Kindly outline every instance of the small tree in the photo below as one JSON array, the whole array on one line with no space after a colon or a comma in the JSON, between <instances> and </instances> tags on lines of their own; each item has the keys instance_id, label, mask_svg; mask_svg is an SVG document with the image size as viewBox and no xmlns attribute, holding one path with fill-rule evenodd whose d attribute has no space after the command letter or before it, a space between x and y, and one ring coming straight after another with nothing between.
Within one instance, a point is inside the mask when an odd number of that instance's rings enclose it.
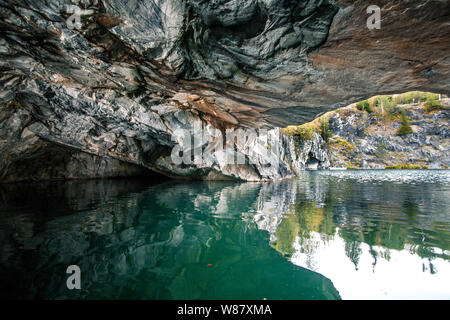
<instances>
[{"instance_id":1,"label":"small tree","mask_svg":"<svg viewBox=\"0 0 450 320\"><path fill-rule=\"evenodd\" d=\"M375 155L379 158L380 158L384 157L387 153L387 145L385 140L383 139L385 138L381 138L378 142L376 152L375 150Z\"/></svg>"},{"instance_id":2,"label":"small tree","mask_svg":"<svg viewBox=\"0 0 450 320\"><path fill-rule=\"evenodd\" d=\"M372 113L373 111L368 100L364 100L359 102L356 104L357 109L361 111L367 111L368 113Z\"/></svg>"},{"instance_id":3,"label":"small tree","mask_svg":"<svg viewBox=\"0 0 450 320\"><path fill-rule=\"evenodd\" d=\"M368 113L364 112L362 116L362 122L361 120L362 128L362 136L366 135L367 128L368 128L370 124L369 117Z\"/></svg>"},{"instance_id":4,"label":"small tree","mask_svg":"<svg viewBox=\"0 0 450 320\"><path fill-rule=\"evenodd\" d=\"M409 119L404 109L401 110L400 121L400 126L397 132L397 135L401 136L413 133L412 127L411 126L409 122Z\"/></svg>"},{"instance_id":5,"label":"small tree","mask_svg":"<svg viewBox=\"0 0 450 320\"><path fill-rule=\"evenodd\" d=\"M327 117L323 117L319 119L320 123L320 133L323 139L327 142L332 135L332 132L329 127L329 118Z\"/></svg>"}]
</instances>

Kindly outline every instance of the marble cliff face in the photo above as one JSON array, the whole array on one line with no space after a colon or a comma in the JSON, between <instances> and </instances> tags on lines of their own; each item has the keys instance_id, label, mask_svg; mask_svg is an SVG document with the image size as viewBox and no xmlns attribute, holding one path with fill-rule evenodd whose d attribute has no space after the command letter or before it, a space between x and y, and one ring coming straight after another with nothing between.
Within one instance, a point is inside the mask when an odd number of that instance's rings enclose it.
<instances>
[{"instance_id":1,"label":"marble cliff face","mask_svg":"<svg viewBox=\"0 0 450 320\"><path fill-rule=\"evenodd\" d=\"M204 1L200 0L96 1L1 0L0 71L0 152L0 179L7 181L54 178L140 175L142 170L149 169L167 176L184 178L264 180L287 177L312 164L319 167L326 167L330 164L320 136L303 145L291 137L282 136L275 127L303 123L320 113L375 94L419 89L449 93L450 45L447 40L450 29L448 22L449 3L437 1L356 1L311 0L307 1L233 0ZM269 129L270 135L278 139L283 149L273 156L281 161L276 170L267 170L261 158L251 165L224 165L219 162L209 166L188 165L176 166L170 160L170 150L180 141L174 133L179 128L191 130L196 123L221 130L241 128ZM378 30L368 30L366 7L377 3L382 9L382 27ZM79 24L74 18L79 12ZM210 141L199 147L207 148Z\"/></svg>"}]
</instances>

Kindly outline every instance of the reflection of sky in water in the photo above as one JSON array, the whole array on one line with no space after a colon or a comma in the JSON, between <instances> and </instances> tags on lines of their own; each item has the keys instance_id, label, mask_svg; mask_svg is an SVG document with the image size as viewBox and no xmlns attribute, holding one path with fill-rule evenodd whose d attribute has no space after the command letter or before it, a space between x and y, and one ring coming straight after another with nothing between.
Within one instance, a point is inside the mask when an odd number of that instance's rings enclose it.
<instances>
[{"instance_id":1,"label":"reflection of sky in water","mask_svg":"<svg viewBox=\"0 0 450 320\"><path fill-rule=\"evenodd\" d=\"M356 267L346 254L346 242L337 234L331 239L324 240L319 233L312 232L307 242L300 246L298 237L294 245L296 252L292 255L291 262L297 265L319 273L330 279L333 283L343 299L450 299L450 262L439 257L432 260L422 258L408 250L396 250L375 246L371 248L366 243L361 243L360 247L361 253ZM310 253L305 253L305 247L314 248ZM375 265L375 259L370 251L375 250L377 256ZM438 248L432 248L439 253L444 251Z\"/></svg>"}]
</instances>

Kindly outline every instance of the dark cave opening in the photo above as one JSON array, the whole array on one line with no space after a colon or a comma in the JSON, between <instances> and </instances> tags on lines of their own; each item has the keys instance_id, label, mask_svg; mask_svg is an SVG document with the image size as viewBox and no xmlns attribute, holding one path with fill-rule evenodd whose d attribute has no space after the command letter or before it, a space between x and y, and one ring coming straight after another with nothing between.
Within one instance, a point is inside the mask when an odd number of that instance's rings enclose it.
<instances>
[{"instance_id":1,"label":"dark cave opening","mask_svg":"<svg viewBox=\"0 0 450 320\"><path fill-rule=\"evenodd\" d=\"M319 168L321 161L320 162L317 158L316 159L312 153L309 153L307 162L305 164L305 169L308 170L316 170Z\"/></svg>"}]
</instances>

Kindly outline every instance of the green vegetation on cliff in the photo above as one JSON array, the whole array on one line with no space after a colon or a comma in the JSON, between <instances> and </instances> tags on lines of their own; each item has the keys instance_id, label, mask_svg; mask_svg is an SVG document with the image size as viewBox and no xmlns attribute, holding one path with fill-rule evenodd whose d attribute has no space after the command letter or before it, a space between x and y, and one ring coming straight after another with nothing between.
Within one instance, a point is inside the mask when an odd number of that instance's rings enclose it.
<instances>
[{"instance_id":1,"label":"green vegetation on cliff","mask_svg":"<svg viewBox=\"0 0 450 320\"><path fill-rule=\"evenodd\" d=\"M314 133L318 132L318 130L313 126L306 124L305 125L297 126L288 126L290 127L280 129L281 133L291 136L297 136L302 140L306 141L307 140L312 140L313 138Z\"/></svg>"},{"instance_id":2,"label":"green vegetation on cliff","mask_svg":"<svg viewBox=\"0 0 450 320\"><path fill-rule=\"evenodd\" d=\"M357 109L361 111L367 111L368 113L372 113L373 111L368 100L364 100L359 102L356 104Z\"/></svg>"},{"instance_id":3,"label":"green vegetation on cliff","mask_svg":"<svg viewBox=\"0 0 450 320\"><path fill-rule=\"evenodd\" d=\"M400 117L400 127L397 132L397 135L401 136L413 133L412 127L411 126L409 122L409 119L404 109L402 109Z\"/></svg>"},{"instance_id":4,"label":"green vegetation on cliff","mask_svg":"<svg viewBox=\"0 0 450 320\"><path fill-rule=\"evenodd\" d=\"M428 166L421 165L405 164L398 164L400 165L395 165L385 166L385 169L389 169L404 170L422 169L428 169Z\"/></svg>"},{"instance_id":5,"label":"green vegetation on cliff","mask_svg":"<svg viewBox=\"0 0 450 320\"><path fill-rule=\"evenodd\" d=\"M437 111L443 109L443 106L441 102L436 100L429 100L431 101L427 101L424 106L425 111L428 112Z\"/></svg>"},{"instance_id":6,"label":"green vegetation on cliff","mask_svg":"<svg viewBox=\"0 0 450 320\"><path fill-rule=\"evenodd\" d=\"M394 95L383 95L372 97L363 101L326 113L313 121L299 126L293 126L282 130L285 134L296 135L304 139L310 139L316 131L327 143L329 159L332 167L354 169L367 168L382 169L386 168L405 169L448 168L450 161L448 156L450 148L450 139L448 139L448 107L449 99L445 96L424 92L409 92L404 94Z\"/></svg>"},{"instance_id":7,"label":"green vegetation on cliff","mask_svg":"<svg viewBox=\"0 0 450 320\"><path fill-rule=\"evenodd\" d=\"M302 141L312 140L314 136L314 132L318 134L322 137L324 141L328 142L329 138L332 136L332 132L329 126L329 117L323 116L309 123L304 124L299 126L289 126L285 128L280 128L281 133L286 135L299 137Z\"/></svg>"},{"instance_id":8,"label":"green vegetation on cliff","mask_svg":"<svg viewBox=\"0 0 450 320\"><path fill-rule=\"evenodd\" d=\"M413 92L409 92L402 94L396 95L393 99L394 103L399 104L405 104L418 103L428 101L438 100L440 95L428 92L412 91Z\"/></svg>"}]
</instances>

